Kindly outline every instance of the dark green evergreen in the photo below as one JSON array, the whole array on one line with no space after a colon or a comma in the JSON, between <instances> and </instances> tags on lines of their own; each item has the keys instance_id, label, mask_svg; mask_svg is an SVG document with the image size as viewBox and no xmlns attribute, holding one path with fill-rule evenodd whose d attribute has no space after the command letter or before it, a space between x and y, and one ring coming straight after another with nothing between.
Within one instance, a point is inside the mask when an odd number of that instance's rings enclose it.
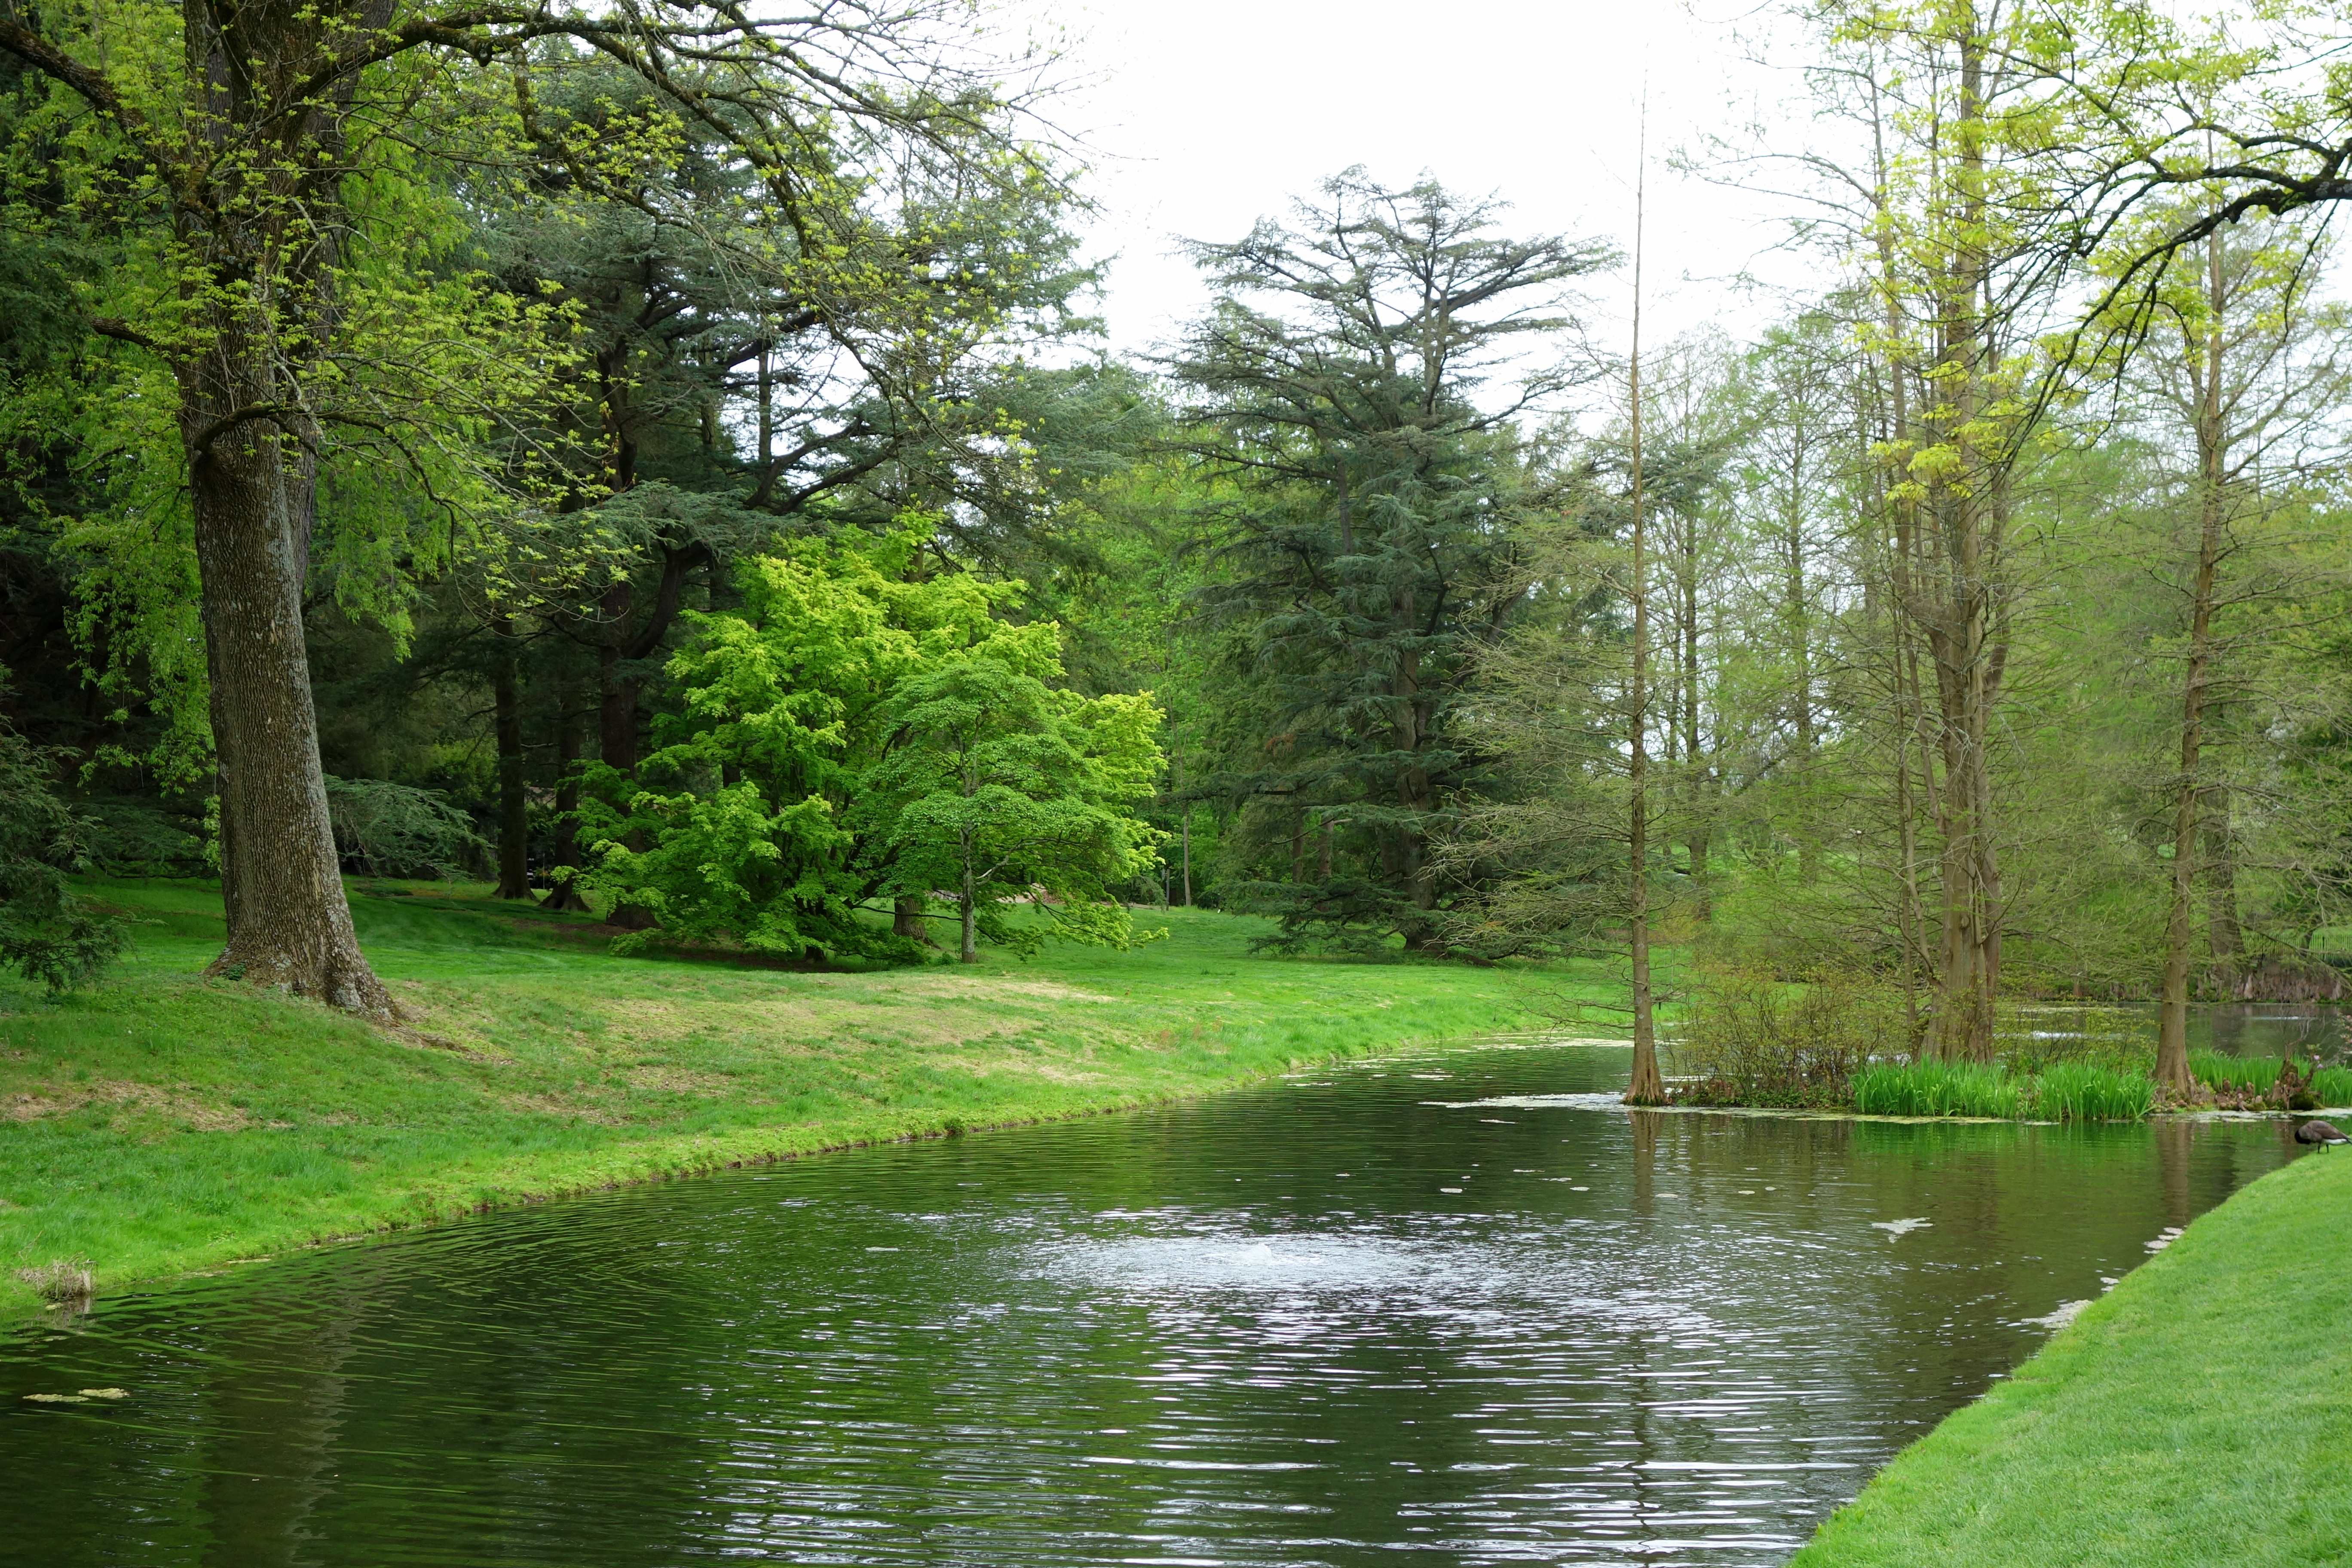
<instances>
[{"instance_id":1,"label":"dark green evergreen","mask_svg":"<svg viewBox=\"0 0 2352 1568\"><path fill-rule=\"evenodd\" d=\"M1227 897L1279 915L1285 945L1318 938L1440 949L1444 913L1464 889L1442 875L1433 852L1465 793L1483 786L1484 762L1461 736L1458 714L1480 653L1502 633L1519 597L1519 528L1527 509L1545 504L1518 428L1575 378L1554 356L1566 326L1564 285L1612 259L1605 246L1553 237L1510 239L1496 234L1499 204L1462 199L1431 182L1389 190L1353 170L1325 184L1320 204L1299 204L1289 226L1264 221L1242 241L1192 247L1219 299L1167 366L1188 395L1181 447L1229 487L1199 521L1225 571L1197 600L1206 621L1240 633L1225 644L1228 680L1254 688L1245 727L1227 730L1220 789L1240 807L1259 874Z\"/></svg>"}]
</instances>

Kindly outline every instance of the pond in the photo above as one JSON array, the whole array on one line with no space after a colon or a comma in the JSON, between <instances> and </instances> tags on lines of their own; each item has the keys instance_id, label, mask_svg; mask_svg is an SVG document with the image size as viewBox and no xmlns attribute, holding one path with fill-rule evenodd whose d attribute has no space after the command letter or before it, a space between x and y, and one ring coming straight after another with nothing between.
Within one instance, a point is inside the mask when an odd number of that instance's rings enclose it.
<instances>
[{"instance_id":1,"label":"pond","mask_svg":"<svg viewBox=\"0 0 2352 1568\"><path fill-rule=\"evenodd\" d=\"M2295 1152L2281 1122L2078 1128L1789 1120L1530 1101L1622 1084L1619 1048L1491 1048L1347 1067L1179 1108L859 1152L572 1200L225 1271L0 1339L0 1453L14 1560L48 1564L516 1564L644 1568L722 1560L891 1564L1775 1563L1895 1451L2032 1352L2061 1305L2095 1296L2175 1228ZM73 1405L26 1397L119 1390Z\"/></svg>"}]
</instances>

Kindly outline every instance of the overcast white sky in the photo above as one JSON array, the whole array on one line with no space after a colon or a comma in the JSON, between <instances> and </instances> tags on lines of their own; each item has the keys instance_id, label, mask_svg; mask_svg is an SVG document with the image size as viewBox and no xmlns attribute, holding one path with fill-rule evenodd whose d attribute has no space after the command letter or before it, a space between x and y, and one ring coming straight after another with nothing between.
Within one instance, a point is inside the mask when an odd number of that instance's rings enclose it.
<instances>
[{"instance_id":1,"label":"overcast white sky","mask_svg":"<svg viewBox=\"0 0 2352 1568\"><path fill-rule=\"evenodd\" d=\"M1650 150L1644 337L1654 341L1712 318L1735 330L1771 314L1770 303L1740 294L1732 280L1749 268L1781 284L1803 282L1798 262L1769 250L1783 233L1768 204L1671 173L1667 155L1708 130L1780 116L1796 84L1745 63L1734 32L1768 14L1760 0L1456 0L1444 6L1377 0L1034 0L1021 7L1069 29L1074 72L1086 80L1053 109L1054 118L1093 150L1091 189L1105 208L1093 239L1099 253L1115 254L1106 309L1115 346L1146 351L1205 300L1190 265L1170 253L1175 237L1231 239L1350 163L1390 184L1406 184L1426 170L1454 189L1504 197L1513 230L1631 238L1638 110L1646 71ZM1597 335L1622 336L1631 276L1595 279L1591 320Z\"/></svg>"}]
</instances>

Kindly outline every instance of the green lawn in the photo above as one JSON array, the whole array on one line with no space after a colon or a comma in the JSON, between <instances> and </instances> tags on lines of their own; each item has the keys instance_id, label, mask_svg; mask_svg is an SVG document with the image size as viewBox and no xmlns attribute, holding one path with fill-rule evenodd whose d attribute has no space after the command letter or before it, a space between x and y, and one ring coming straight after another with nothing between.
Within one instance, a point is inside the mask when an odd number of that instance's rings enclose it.
<instances>
[{"instance_id":1,"label":"green lawn","mask_svg":"<svg viewBox=\"0 0 2352 1568\"><path fill-rule=\"evenodd\" d=\"M142 917L137 952L100 990L51 999L16 981L0 981L0 1314L31 1305L15 1270L74 1257L95 1263L100 1288L498 1203L866 1142L1089 1111L1212 1090L1304 1063L1426 1040L1539 1026L1539 996L1509 973L1450 964L1318 963L1251 957L1246 943L1264 923L1205 911L1173 910L1171 939L1124 954L1055 946L1034 961L987 953L982 963L839 973L759 968L713 959L613 958L580 921L488 900L482 889L401 883L402 898L360 889L352 900L365 949L412 1018L390 1035L306 1002L194 977L223 939L218 893L205 884L104 882L90 891Z\"/></svg>"},{"instance_id":2,"label":"green lawn","mask_svg":"<svg viewBox=\"0 0 2352 1568\"><path fill-rule=\"evenodd\" d=\"M2131 1274L2018 1372L1904 1453L1823 1528L1791 1568L1878 1568L2210 1564L2243 1568L2352 1561L2352 1153L2330 1152L2302 1160L2256 1183L2195 1223L2168 1249Z\"/></svg>"}]
</instances>

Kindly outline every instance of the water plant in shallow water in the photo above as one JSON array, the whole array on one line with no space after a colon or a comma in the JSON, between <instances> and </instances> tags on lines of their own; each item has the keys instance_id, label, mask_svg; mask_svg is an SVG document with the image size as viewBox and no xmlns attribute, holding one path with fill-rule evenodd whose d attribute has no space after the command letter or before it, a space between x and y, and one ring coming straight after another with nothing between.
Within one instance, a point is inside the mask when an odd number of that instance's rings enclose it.
<instances>
[{"instance_id":1,"label":"water plant in shallow water","mask_svg":"<svg viewBox=\"0 0 2352 1568\"><path fill-rule=\"evenodd\" d=\"M1958 1116L2014 1119L2024 1113L2027 1085L1998 1066L1933 1061L1874 1064L1853 1075L1853 1107L1864 1115Z\"/></svg>"},{"instance_id":2,"label":"water plant in shallow water","mask_svg":"<svg viewBox=\"0 0 2352 1568\"><path fill-rule=\"evenodd\" d=\"M2200 1083L2221 1094L2232 1096L2255 1096L2268 1093L2275 1086L2282 1065L2281 1059L2264 1057L2241 1057L2208 1050L2190 1052L2191 1074ZM2352 1106L2352 1067L2318 1068L2310 1087L2310 1098L2324 1106Z\"/></svg>"},{"instance_id":3,"label":"water plant in shallow water","mask_svg":"<svg viewBox=\"0 0 2352 1568\"><path fill-rule=\"evenodd\" d=\"M2147 1075L2077 1061L2051 1063L2034 1081L2033 1108L2036 1115L2055 1120L2105 1121L2135 1121L2147 1114L2153 1102L2154 1084Z\"/></svg>"}]
</instances>

